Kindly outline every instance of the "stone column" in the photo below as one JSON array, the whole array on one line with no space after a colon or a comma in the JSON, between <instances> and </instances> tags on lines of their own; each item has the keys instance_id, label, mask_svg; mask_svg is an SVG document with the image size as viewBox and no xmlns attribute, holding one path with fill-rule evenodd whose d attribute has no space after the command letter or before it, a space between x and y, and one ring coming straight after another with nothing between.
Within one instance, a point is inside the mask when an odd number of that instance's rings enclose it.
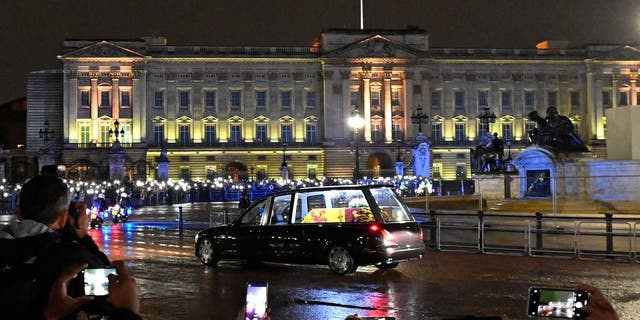
<instances>
[{"instance_id":1,"label":"stone column","mask_svg":"<svg viewBox=\"0 0 640 320\"><path fill-rule=\"evenodd\" d=\"M67 112L63 113L63 128L64 136L66 136L66 142L75 143L79 140L76 124L77 123L78 109L78 98L79 94L77 74L71 72L65 71L64 76L65 78L64 85L66 104L62 104L68 106Z\"/></svg>"},{"instance_id":2,"label":"stone column","mask_svg":"<svg viewBox=\"0 0 640 320\"><path fill-rule=\"evenodd\" d=\"M364 104L363 108L364 112L364 119L365 123L364 130L364 141L371 142L371 106L370 83L370 78L363 78L363 98Z\"/></svg>"},{"instance_id":3,"label":"stone column","mask_svg":"<svg viewBox=\"0 0 640 320\"><path fill-rule=\"evenodd\" d=\"M402 105L403 117L402 127L401 129L403 133L403 140L408 137L408 125L407 123L410 116L409 115L408 106L412 106L415 105L414 100L414 94L413 90L414 86L414 81L412 78L412 74L406 73L402 80L403 91L402 89L403 97ZM427 110L426 105L424 110Z\"/></svg>"},{"instance_id":4,"label":"stone column","mask_svg":"<svg viewBox=\"0 0 640 320\"><path fill-rule=\"evenodd\" d=\"M132 142L140 142L143 137L148 138L146 132L146 87L145 70L135 70L133 73L131 98L132 96L132 113L133 121L131 130L132 134Z\"/></svg>"},{"instance_id":5,"label":"stone column","mask_svg":"<svg viewBox=\"0 0 640 320\"><path fill-rule=\"evenodd\" d=\"M97 84L99 72L91 72L90 77L91 85L91 89L90 93L91 99L90 105L91 111L91 141L96 144L99 140L99 127L98 118L99 96L99 92Z\"/></svg>"},{"instance_id":6,"label":"stone column","mask_svg":"<svg viewBox=\"0 0 640 320\"><path fill-rule=\"evenodd\" d=\"M115 119L119 119L120 100L119 83L119 73L115 72L111 74L112 82L112 88L111 92L112 96L112 118Z\"/></svg>"},{"instance_id":7,"label":"stone column","mask_svg":"<svg viewBox=\"0 0 640 320\"><path fill-rule=\"evenodd\" d=\"M630 95L630 105L637 105L638 103L637 99L636 86L638 74L634 72L633 72L629 74L630 87L629 97Z\"/></svg>"},{"instance_id":8,"label":"stone column","mask_svg":"<svg viewBox=\"0 0 640 320\"><path fill-rule=\"evenodd\" d=\"M618 100L619 91L618 88L618 75L616 74L612 74L612 100L612 108L617 108L619 103Z\"/></svg>"},{"instance_id":9,"label":"stone column","mask_svg":"<svg viewBox=\"0 0 640 320\"><path fill-rule=\"evenodd\" d=\"M0 157L0 181L3 181L1 180L6 179L5 170L6 172L6 159Z\"/></svg>"},{"instance_id":10,"label":"stone column","mask_svg":"<svg viewBox=\"0 0 640 320\"><path fill-rule=\"evenodd\" d=\"M596 113L595 109L597 105L595 100L596 90L598 88L595 84L594 73L591 66L587 65L586 82L586 114L590 115L587 120L588 126L588 134L589 138L597 137L597 132Z\"/></svg>"},{"instance_id":11,"label":"stone column","mask_svg":"<svg viewBox=\"0 0 640 320\"><path fill-rule=\"evenodd\" d=\"M387 74L385 74L384 83L384 118L385 124L384 122L385 132L385 142L389 143L393 141L392 136L392 122L391 89L391 74L390 72Z\"/></svg>"}]
</instances>

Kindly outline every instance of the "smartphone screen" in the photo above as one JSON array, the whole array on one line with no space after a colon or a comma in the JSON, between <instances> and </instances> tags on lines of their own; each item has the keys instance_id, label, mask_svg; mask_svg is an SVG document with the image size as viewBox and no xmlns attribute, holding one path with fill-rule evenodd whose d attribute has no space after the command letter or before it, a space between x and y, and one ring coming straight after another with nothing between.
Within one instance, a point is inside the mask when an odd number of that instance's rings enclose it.
<instances>
[{"instance_id":1,"label":"smartphone screen","mask_svg":"<svg viewBox=\"0 0 640 320\"><path fill-rule=\"evenodd\" d=\"M565 289L537 288L532 286L529 291L528 315L534 317L549 317L575 319L583 318L585 314L582 309L587 303L588 293L583 291L577 291Z\"/></svg>"},{"instance_id":2,"label":"smartphone screen","mask_svg":"<svg viewBox=\"0 0 640 320\"><path fill-rule=\"evenodd\" d=\"M246 297L245 316L245 320L260 320L265 318L266 316L268 301L268 284L265 282L250 282L247 284Z\"/></svg>"},{"instance_id":3,"label":"smartphone screen","mask_svg":"<svg viewBox=\"0 0 640 320\"><path fill-rule=\"evenodd\" d=\"M117 268L108 267L106 268L88 268L83 271L84 285L84 289L85 295L98 296L104 296L108 295L108 288L109 286L108 275L111 274L117 275Z\"/></svg>"}]
</instances>

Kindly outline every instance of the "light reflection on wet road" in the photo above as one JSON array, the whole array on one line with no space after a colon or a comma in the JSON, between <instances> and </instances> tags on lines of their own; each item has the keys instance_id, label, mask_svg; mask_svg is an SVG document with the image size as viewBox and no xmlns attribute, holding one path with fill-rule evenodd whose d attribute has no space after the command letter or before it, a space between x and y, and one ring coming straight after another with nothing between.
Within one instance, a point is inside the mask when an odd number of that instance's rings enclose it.
<instances>
[{"instance_id":1,"label":"light reflection on wet road","mask_svg":"<svg viewBox=\"0 0 640 320\"><path fill-rule=\"evenodd\" d=\"M91 236L112 259L127 259L133 275L138 281L141 290L142 312L145 319L233 319L243 302L246 281L268 281L270 285L269 296L273 319L344 319L346 315L357 313L362 316L393 316L399 319L440 319L468 315L482 315L505 313L512 319L529 319L525 314L528 287L532 285L571 288L580 283L588 283L599 287L612 298L623 319L637 319L640 309L640 267L635 263L608 262L454 253L430 252L423 260L401 264L396 270L380 271L373 267L362 267L353 275L345 277L335 276L325 267L262 263L257 265L247 265L241 262L225 262L214 268L203 266L193 254L193 239L197 230L177 231L175 216L161 208L146 208L138 211L130 223L90 231ZM208 216L196 219L185 210L185 217L196 226L204 227L208 221Z\"/></svg>"}]
</instances>

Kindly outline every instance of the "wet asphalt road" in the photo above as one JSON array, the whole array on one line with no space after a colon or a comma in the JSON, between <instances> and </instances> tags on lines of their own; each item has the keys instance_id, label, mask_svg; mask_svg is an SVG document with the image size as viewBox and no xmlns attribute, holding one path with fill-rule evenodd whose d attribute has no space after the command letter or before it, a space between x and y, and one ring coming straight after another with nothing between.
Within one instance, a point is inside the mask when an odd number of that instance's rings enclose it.
<instances>
[{"instance_id":1,"label":"wet asphalt road","mask_svg":"<svg viewBox=\"0 0 640 320\"><path fill-rule=\"evenodd\" d=\"M362 316L390 316L399 319L446 319L471 315L481 316L502 313L506 314L512 319L529 319L526 315L527 288L533 285L539 286L572 288L581 283L588 283L599 287L610 297L623 319L640 319L640 266L636 263L529 257L429 251L424 260L402 263L396 270L380 271L373 267L360 267L355 274L344 277L333 275L327 267L262 263L255 265L248 265L242 262L224 262L214 269L201 264L194 255L194 234L212 222L220 221L221 205L184 204L183 209L183 232L178 231L178 206L146 207L138 210L128 223L90 231L91 236L112 259L125 259L138 282L141 294L141 311L145 319L234 319L244 302L244 288L247 281L269 281L269 301L273 319L344 319L347 315L356 313ZM233 205L227 205L230 212L234 212Z\"/></svg>"}]
</instances>

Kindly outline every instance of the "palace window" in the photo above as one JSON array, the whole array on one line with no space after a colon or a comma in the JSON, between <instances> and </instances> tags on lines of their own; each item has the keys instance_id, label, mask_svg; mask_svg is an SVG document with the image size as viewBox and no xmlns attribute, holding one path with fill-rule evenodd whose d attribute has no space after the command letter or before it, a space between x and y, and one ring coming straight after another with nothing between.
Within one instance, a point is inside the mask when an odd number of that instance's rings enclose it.
<instances>
[{"instance_id":1,"label":"palace window","mask_svg":"<svg viewBox=\"0 0 640 320\"><path fill-rule=\"evenodd\" d=\"M107 107L111 105L110 96L110 92L108 91L101 91L101 97L100 106L102 106Z\"/></svg>"},{"instance_id":2,"label":"palace window","mask_svg":"<svg viewBox=\"0 0 640 320\"><path fill-rule=\"evenodd\" d=\"M382 141L384 137L383 131L382 130L382 126L379 120L375 122L372 122L371 127L371 137L373 141L378 142Z\"/></svg>"},{"instance_id":3,"label":"palace window","mask_svg":"<svg viewBox=\"0 0 640 320\"><path fill-rule=\"evenodd\" d=\"M392 125L392 139L395 141L400 141L404 139L404 137L402 129L401 124L397 122L394 122Z\"/></svg>"},{"instance_id":4,"label":"palace window","mask_svg":"<svg viewBox=\"0 0 640 320\"><path fill-rule=\"evenodd\" d=\"M605 109L607 108L611 108L612 104L611 99L611 92L608 90L602 92L602 104Z\"/></svg>"},{"instance_id":5,"label":"palace window","mask_svg":"<svg viewBox=\"0 0 640 320\"><path fill-rule=\"evenodd\" d=\"M80 103L81 107L89 107L90 105L90 92L87 90L82 90L80 93Z\"/></svg>"},{"instance_id":6,"label":"palace window","mask_svg":"<svg viewBox=\"0 0 640 320\"><path fill-rule=\"evenodd\" d=\"M163 143L165 139L164 138L164 124L162 123L154 123L154 128L153 126L154 134L154 141L156 146L161 146Z\"/></svg>"},{"instance_id":7,"label":"palace window","mask_svg":"<svg viewBox=\"0 0 640 320\"><path fill-rule=\"evenodd\" d=\"M380 106L380 92L378 91L372 91L371 94L371 105L374 106Z\"/></svg>"},{"instance_id":8,"label":"palace window","mask_svg":"<svg viewBox=\"0 0 640 320\"><path fill-rule=\"evenodd\" d=\"M258 108L266 108L266 91L257 91L255 92L256 106Z\"/></svg>"},{"instance_id":9,"label":"palace window","mask_svg":"<svg viewBox=\"0 0 640 320\"><path fill-rule=\"evenodd\" d=\"M359 91L351 91L350 94L350 100L351 106L356 106L360 105L360 96Z\"/></svg>"},{"instance_id":10,"label":"palace window","mask_svg":"<svg viewBox=\"0 0 640 320\"><path fill-rule=\"evenodd\" d=\"M400 106L400 92L399 90L396 90L392 91L392 106Z\"/></svg>"},{"instance_id":11,"label":"palace window","mask_svg":"<svg viewBox=\"0 0 640 320\"><path fill-rule=\"evenodd\" d=\"M622 91L624 92L620 92L619 97L619 105L621 106L625 106L629 105L628 96L628 92L626 91Z\"/></svg>"},{"instance_id":12,"label":"palace window","mask_svg":"<svg viewBox=\"0 0 640 320\"><path fill-rule=\"evenodd\" d=\"M441 105L441 91L433 91L431 94L431 106L434 107L440 107Z\"/></svg>"},{"instance_id":13,"label":"palace window","mask_svg":"<svg viewBox=\"0 0 640 320\"><path fill-rule=\"evenodd\" d=\"M80 141L78 142L82 143L87 144L85 143L90 143L91 138L90 137L90 124L86 123L82 123L81 125L80 123Z\"/></svg>"},{"instance_id":14,"label":"palace window","mask_svg":"<svg viewBox=\"0 0 640 320\"><path fill-rule=\"evenodd\" d=\"M131 99L130 92L128 91L121 91L121 101L120 106L123 107L130 107L131 105Z\"/></svg>"},{"instance_id":15,"label":"palace window","mask_svg":"<svg viewBox=\"0 0 640 320\"><path fill-rule=\"evenodd\" d=\"M190 143L190 125L188 124L180 124L179 127L179 141L182 145L186 145Z\"/></svg>"},{"instance_id":16,"label":"palace window","mask_svg":"<svg viewBox=\"0 0 640 320\"><path fill-rule=\"evenodd\" d=\"M159 108L163 107L164 105L164 91L155 91L154 94L154 107Z\"/></svg>"},{"instance_id":17,"label":"palace window","mask_svg":"<svg viewBox=\"0 0 640 320\"><path fill-rule=\"evenodd\" d=\"M479 122L478 120L478 129L477 136L480 137L481 137L484 132L489 132L490 134L490 130L489 123L480 120Z\"/></svg>"},{"instance_id":18,"label":"palace window","mask_svg":"<svg viewBox=\"0 0 640 320\"><path fill-rule=\"evenodd\" d=\"M216 107L216 91L214 90L206 90L205 93L205 108L207 108L211 109Z\"/></svg>"},{"instance_id":19,"label":"palace window","mask_svg":"<svg viewBox=\"0 0 640 320\"><path fill-rule=\"evenodd\" d=\"M292 137L292 124L290 123L282 123L281 126L281 142L288 143L288 142L292 142L293 138Z\"/></svg>"},{"instance_id":20,"label":"palace window","mask_svg":"<svg viewBox=\"0 0 640 320\"><path fill-rule=\"evenodd\" d=\"M513 134L512 123L502 123L502 139L508 141L514 140L513 139Z\"/></svg>"},{"instance_id":21,"label":"palace window","mask_svg":"<svg viewBox=\"0 0 640 320\"><path fill-rule=\"evenodd\" d=\"M111 135L109 131L111 130L111 128L109 124L101 124L100 127L100 142L105 144L110 142L111 140Z\"/></svg>"},{"instance_id":22,"label":"palace window","mask_svg":"<svg viewBox=\"0 0 640 320\"><path fill-rule=\"evenodd\" d=\"M268 142L267 131L267 124L265 123L257 123L256 126L256 142L261 143Z\"/></svg>"},{"instance_id":23,"label":"palace window","mask_svg":"<svg viewBox=\"0 0 640 320\"><path fill-rule=\"evenodd\" d=\"M316 105L316 96L314 91L307 91L306 94L306 106L309 107L315 107Z\"/></svg>"},{"instance_id":24,"label":"palace window","mask_svg":"<svg viewBox=\"0 0 640 320\"><path fill-rule=\"evenodd\" d=\"M236 91L230 91L230 105L231 109L237 110L241 108L241 91Z\"/></svg>"},{"instance_id":25,"label":"palace window","mask_svg":"<svg viewBox=\"0 0 640 320\"><path fill-rule=\"evenodd\" d=\"M454 91L454 96L455 108L463 108L465 104L464 103L464 91L463 91L458 90Z\"/></svg>"},{"instance_id":26,"label":"palace window","mask_svg":"<svg viewBox=\"0 0 640 320\"><path fill-rule=\"evenodd\" d=\"M306 137L305 139L307 143L316 143L317 141L317 127L316 123L308 123L310 122L306 123Z\"/></svg>"},{"instance_id":27,"label":"palace window","mask_svg":"<svg viewBox=\"0 0 640 320\"><path fill-rule=\"evenodd\" d=\"M205 124L205 143L210 146L216 143L216 125L214 124L208 123L210 124Z\"/></svg>"},{"instance_id":28,"label":"palace window","mask_svg":"<svg viewBox=\"0 0 640 320\"><path fill-rule=\"evenodd\" d=\"M466 127L465 123L455 123L455 141L460 142L464 142L466 139Z\"/></svg>"},{"instance_id":29,"label":"palace window","mask_svg":"<svg viewBox=\"0 0 640 320\"><path fill-rule=\"evenodd\" d=\"M307 175L309 179L316 179L317 177L317 165L311 165L307 167Z\"/></svg>"},{"instance_id":30,"label":"palace window","mask_svg":"<svg viewBox=\"0 0 640 320\"><path fill-rule=\"evenodd\" d=\"M535 92L533 91L529 91L529 90L524 92L524 104L526 109L534 109L535 107Z\"/></svg>"},{"instance_id":31,"label":"palace window","mask_svg":"<svg viewBox=\"0 0 640 320\"><path fill-rule=\"evenodd\" d=\"M442 124L438 122L439 123L432 123L431 128L431 137L433 141L442 141Z\"/></svg>"},{"instance_id":32,"label":"palace window","mask_svg":"<svg viewBox=\"0 0 640 320\"><path fill-rule=\"evenodd\" d=\"M131 139L131 124L129 123L121 123L120 125L120 129L123 133L119 136L119 140L123 143L124 143L128 144L132 142Z\"/></svg>"},{"instance_id":33,"label":"palace window","mask_svg":"<svg viewBox=\"0 0 640 320\"><path fill-rule=\"evenodd\" d=\"M185 90L180 90L179 93L179 106L182 110L183 109L189 108L190 104L190 92Z\"/></svg>"},{"instance_id":34,"label":"palace window","mask_svg":"<svg viewBox=\"0 0 640 320\"><path fill-rule=\"evenodd\" d=\"M481 107L488 107L488 91L484 90L480 90L482 91L478 91L478 106Z\"/></svg>"},{"instance_id":35,"label":"palace window","mask_svg":"<svg viewBox=\"0 0 640 320\"><path fill-rule=\"evenodd\" d=\"M237 143L242 141L242 126L239 124L233 124L230 126L231 136L231 142Z\"/></svg>"},{"instance_id":36,"label":"palace window","mask_svg":"<svg viewBox=\"0 0 640 320\"><path fill-rule=\"evenodd\" d=\"M509 90L502 90L501 93L501 106L504 108L510 108L512 104L511 101L511 91Z\"/></svg>"},{"instance_id":37,"label":"palace window","mask_svg":"<svg viewBox=\"0 0 640 320\"><path fill-rule=\"evenodd\" d=\"M281 94L281 107L284 109L290 109L291 107L291 91L282 91Z\"/></svg>"}]
</instances>

